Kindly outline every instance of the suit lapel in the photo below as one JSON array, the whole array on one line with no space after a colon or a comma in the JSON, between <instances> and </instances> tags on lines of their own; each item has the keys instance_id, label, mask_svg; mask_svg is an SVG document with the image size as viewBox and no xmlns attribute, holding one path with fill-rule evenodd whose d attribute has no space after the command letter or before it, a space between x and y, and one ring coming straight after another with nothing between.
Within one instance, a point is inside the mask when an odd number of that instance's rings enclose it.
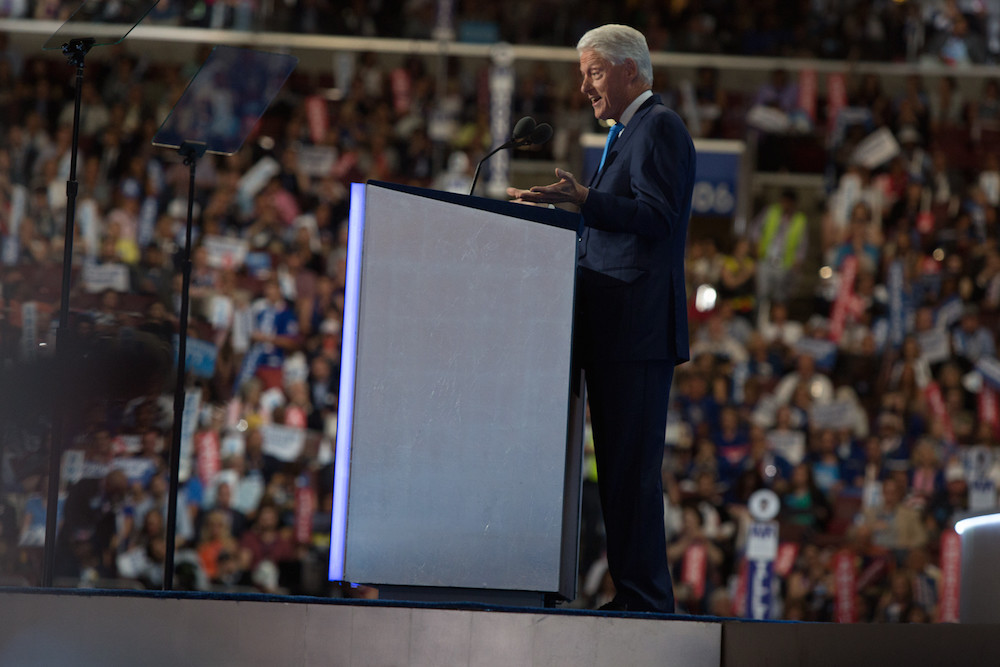
<instances>
[{"instance_id":1,"label":"suit lapel","mask_svg":"<svg viewBox=\"0 0 1000 667\"><path fill-rule=\"evenodd\" d=\"M610 150L604 165L596 172L590 181L590 187L597 187L607 170L626 149L640 124L645 116L654 105L661 103L658 95L654 94L641 105L625 128L615 141Z\"/></svg>"}]
</instances>

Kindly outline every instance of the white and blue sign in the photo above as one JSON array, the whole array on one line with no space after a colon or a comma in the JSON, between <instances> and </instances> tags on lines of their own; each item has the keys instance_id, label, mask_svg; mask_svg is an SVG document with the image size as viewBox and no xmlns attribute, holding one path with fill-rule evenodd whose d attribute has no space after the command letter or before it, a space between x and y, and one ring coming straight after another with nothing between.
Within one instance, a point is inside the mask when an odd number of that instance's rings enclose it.
<instances>
[{"instance_id":1,"label":"white and blue sign","mask_svg":"<svg viewBox=\"0 0 1000 667\"><path fill-rule=\"evenodd\" d=\"M995 390L1000 389L1000 361L993 357L984 356L976 362L975 369L986 383Z\"/></svg>"},{"instance_id":2,"label":"white and blue sign","mask_svg":"<svg viewBox=\"0 0 1000 667\"><path fill-rule=\"evenodd\" d=\"M744 142L721 140L699 140L695 142L697 156L694 187L692 197L692 215L707 217L733 217L736 213L742 156L745 150ZM584 151L584 163L583 174L578 175L586 184L596 171L602 155L606 139L606 134L591 133L583 136L580 141Z\"/></svg>"},{"instance_id":3,"label":"white and blue sign","mask_svg":"<svg viewBox=\"0 0 1000 667\"><path fill-rule=\"evenodd\" d=\"M198 377L205 378L210 378L214 375L218 352L217 347L212 343L187 336L185 360L186 371ZM176 361L179 343L179 336L175 335L173 343L174 347L174 357Z\"/></svg>"},{"instance_id":4,"label":"white and blue sign","mask_svg":"<svg viewBox=\"0 0 1000 667\"><path fill-rule=\"evenodd\" d=\"M746 544L746 557L748 566L746 607L748 615L753 619L762 620L770 618L773 598L773 567L778 554L779 538L778 534L779 524L774 520L780 509L780 501L775 493L768 489L761 489L752 494L748 502L748 508L754 521L749 526Z\"/></svg>"},{"instance_id":5,"label":"white and blue sign","mask_svg":"<svg viewBox=\"0 0 1000 667\"><path fill-rule=\"evenodd\" d=\"M749 617L758 620L764 620L769 618L772 604L773 574L773 561L763 561L749 560L748 564L747 611Z\"/></svg>"}]
</instances>

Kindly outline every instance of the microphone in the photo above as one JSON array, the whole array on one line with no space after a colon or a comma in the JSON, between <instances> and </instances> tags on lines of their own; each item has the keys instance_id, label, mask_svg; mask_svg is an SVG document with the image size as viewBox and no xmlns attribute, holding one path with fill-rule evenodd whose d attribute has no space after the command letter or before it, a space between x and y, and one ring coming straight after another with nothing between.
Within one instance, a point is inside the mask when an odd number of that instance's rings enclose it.
<instances>
[{"instance_id":1,"label":"microphone","mask_svg":"<svg viewBox=\"0 0 1000 667\"><path fill-rule=\"evenodd\" d=\"M547 123L542 123L533 130L522 145L540 145L545 143L551 139L553 135L553 127Z\"/></svg>"},{"instance_id":2,"label":"microphone","mask_svg":"<svg viewBox=\"0 0 1000 667\"><path fill-rule=\"evenodd\" d=\"M517 121L513 129L511 139L493 150L481 159L477 165L469 195L473 195L482 164L489 158L500 151L523 145L529 145L533 143L543 143L551 137L552 129L548 124L537 125L533 117L527 116ZM541 141L532 138L543 128L548 128L548 135Z\"/></svg>"},{"instance_id":3,"label":"microphone","mask_svg":"<svg viewBox=\"0 0 1000 667\"><path fill-rule=\"evenodd\" d=\"M515 125L512 132L512 138L497 150L513 147L529 138L532 133L537 129L535 120L531 116L527 116L520 119Z\"/></svg>"}]
</instances>

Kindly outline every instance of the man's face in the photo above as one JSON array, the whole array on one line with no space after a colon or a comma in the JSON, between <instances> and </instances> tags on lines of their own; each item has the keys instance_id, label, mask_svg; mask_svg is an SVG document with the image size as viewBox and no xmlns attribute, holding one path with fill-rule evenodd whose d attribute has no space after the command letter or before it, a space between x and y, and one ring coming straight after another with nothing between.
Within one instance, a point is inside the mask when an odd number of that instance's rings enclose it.
<instances>
[{"instance_id":1,"label":"man's face","mask_svg":"<svg viewBox=\"0 0 1000 667\"><path fill-rule=\"evenodd\" d=\"M593 50L585 50L580 55L580 71L582 76L581 91L590 99L596 118L603 120L619 120L634 97L629 91L629 84L636 76L636 64L630 59L619 65L614 65Z\"/></svg>"}]
</instances>

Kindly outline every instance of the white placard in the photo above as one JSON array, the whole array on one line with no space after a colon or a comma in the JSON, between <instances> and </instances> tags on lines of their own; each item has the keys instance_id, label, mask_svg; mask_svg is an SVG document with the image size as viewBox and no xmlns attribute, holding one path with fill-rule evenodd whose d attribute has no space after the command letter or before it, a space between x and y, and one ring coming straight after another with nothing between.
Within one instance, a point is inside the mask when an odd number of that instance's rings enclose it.
<instances>
[{"instance_id":1,"label":"white placard","mask_svg":"<svg viewBox=\"0 0 1000 667\"><path fill-rule=\"evenodd\" d=\"M773 561L777 556L779 542L778 537L778 523L774 521L761 522L757 521L750 524L747 540L746 555L748 560L765 561Z\"/></svg>"},{"instance_id":2,"label":"white placard","mask_svg":"<svg viewBox=\"0 0 1000 667\"><path fill-rule=\"evenodd\" d=\"M854 404L849 401L836 401L828 403L814 403L810 409L810 426L814 428L831 428L836 429L849 428L854 425L856 413Z\"/></svg>"},{"instance_id":3,"label":"white placard","mask_svg":"<svg viewBox=\"0 0 1000 667\"><path fill-rule=\"evenodd\" d=\"M948 360L951 352L949 336L945 330L940 328L937 328L922 332L917 335L917 340L920 346L922 359L929 364L934 364Z\"/></svg>"},{"instance_id":4,"label":"white placard","mask_svg":"<svg viewBox=\"0 0 1000 667\"><path fill-rule=\"evenodd\" d=\"M776 430L768 433L766 437L771 451L785 459L791 465L798 465L804 459L805 453L805 435L802 431L788 430Z\"/></svg>"},{"instance_id":5,"label":"white placard","mask_svg":"<svg viewBox=\"0 0 1000 667\"><path fill-rule=\"evenodd\" d=\"M294 462L303 451L306 439L306 433L304 429L272 424L262 426L263 442L263 452L283 462Z\"/></svg>"},{"instance_id":6,"label":"white placard","mask_svg":"<svg viewBox=\"0 0 1000 667\"><path fill-rule=\"evenodd\" d=\"M858 144L853 154L853 161L869 169L877 168L899 154L900 147L895 137L888 128L883 127L870 134Z\"/></svg>"},{"instance_id":7,"label":"white placard","mask_svg":"<svg viewBox=\"0 0 1000 667\"><path fill-rule=\"evenodd\" d=\"M261 159L252 167L240 179L237 186L242 198L252 199L267 183L281 172L280 164L272 157L266 156Z\"/></svg>"},{"instance_id":8,"label":"white placard","mask_svg":"<svg viewBox=\"0 0 1000 667\"><path fill-rule=\"evenodd\" d=\"M85 290L91 293L97 293L109 289L119 292L128 292L130 287L130 281L128 267L123 264L105 264L85 263L83 268L82 277Z\"/></svg>"},{"instance_id":9,"label":"white placard","mask_svg":"<svg viewBox=\"0 0 1000 667\"><path fill-rule=\"evenodd\" d=\"M968 499L969 511L976 512L991 510L996 509L997 505L997 488L995 482L988 478L986 479L974 480L969 483Z\"/></svg>"},{"instance_id":10,"label":"white placard","mask_svg":"<svg viewBox=\"0 0 1000 667\"><path fill-rule=\"evenodd\" d=\"M62 457L60 477L68 484L74 484L78 482L83 478L83 474L85 461L85 454L83 450L65 450Z\"/></svg>"},{"instance_id":11,"label":"white placard","mask_svg":"<svg viewBox=\"0 0 1000 667\"><path fill-rule=\"evenodd\" d=\"M243 266L249 251L249 242L244 239L215 235L206 235L203 240L203 245L207 252L207 259L210 266L217 269L235 269Z\"/></svg>"},{"instance_id":12,"label":"white placard","mask_svg":"<svg viewBox=\"0 0 1000 667\"><path fill-rule=\"evenodd\" d=\"M201 398L201 388L195 388L186 390L183 410L179 462L179 479L182 483L189 478L192 470L194 450L194 435L198 426Z\"/></svg>"},{"instance_id":13,"label":"white placard","mask_svg":"<svg viewBox=\"0 0 1000 667\"><path fill-rule=\"evenodd\" d=\"M298 151L298 166L306 175L321 178L327 176L332 172L338 157L337 152L334 148L327 146L301 146Z\"/></svg>"},{"instance_id":14,"label":"white placard","mask_svg":"<svg viewBox=\"0 0 1000 667\"><path fill-rule=\"evenodd\" d=\"M117 458L112 463L111 468L124 471L130 482L143 481L151 470L155 469L156 465L152 459L144 458Z\"/></svg>"}]
</instances>

